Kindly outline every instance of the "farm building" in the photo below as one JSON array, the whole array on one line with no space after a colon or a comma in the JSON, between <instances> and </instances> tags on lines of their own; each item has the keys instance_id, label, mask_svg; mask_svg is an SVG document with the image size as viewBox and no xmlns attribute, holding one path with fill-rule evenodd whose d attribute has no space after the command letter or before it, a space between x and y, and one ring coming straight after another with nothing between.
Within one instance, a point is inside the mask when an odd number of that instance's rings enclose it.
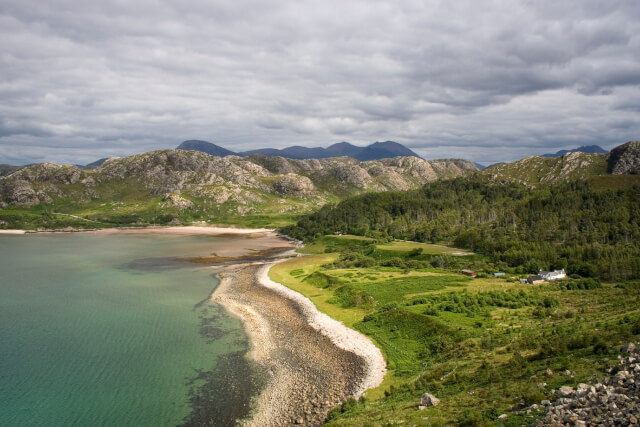
<instances>
[{"instance_id":1,"label":"farm building","mask_svg":"<svg viewBox=\"0 0 640 427\"><path fill-rule=\"evenodd\" d=\"M557 280L561 279L566 277L566 273L564 269L560 269L562 270L555 270L551 272L547 271L540 270L538 274L538 276L542 277L543 279L548 281Z\"/></svg>"},{"instance_id":2,"label":"farm building","mask_svg":"<svg viewBox=\"0 0 640 427\"><path fill-rule=\"evenodd\" d=\"M476 277L477 275L478 274L474 271L466 269L462 269L464 270L461 270L461 273L467 276L472 277Z\"/></svg>"},{"instance_id":3,"label":"farm building","mask_svg":"<svg viewBox=\"0 0 640 427\"><path fill-rule=\"evenodd\" d=\"M532 284L537 284L542 283L545 281L544 277L543 277L539 275L534 275L536 276L529 276L527 279L527 283Z\"/></svg>"}]
</instances>

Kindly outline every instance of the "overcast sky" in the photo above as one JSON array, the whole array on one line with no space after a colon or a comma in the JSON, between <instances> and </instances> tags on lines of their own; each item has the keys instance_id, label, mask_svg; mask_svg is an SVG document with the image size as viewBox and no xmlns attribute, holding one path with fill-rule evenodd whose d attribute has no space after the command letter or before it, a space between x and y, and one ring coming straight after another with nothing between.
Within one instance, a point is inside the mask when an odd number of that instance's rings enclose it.
<instances>
[{"instance_id":1,"label":"overcast sky","mask_svg":"<svg viewBox=\"0 0 640 427\"><path fill-rule=\"evenodd\" d=\"M102 157L127 155L156 149L173 148L185 139L203 139L235 151L292 145L325 146L345 140L361 146L376 141L393 140L404 144L426 158L460 157L483 163L515 160L529 155L594 144L609 149L627 141L640 139L640 0L420 1L230 1L212 0L184 1L152 0L120 1L0 0L0 163L21 164L32 162L87 163Z\"/></svg>"}]
</instances>

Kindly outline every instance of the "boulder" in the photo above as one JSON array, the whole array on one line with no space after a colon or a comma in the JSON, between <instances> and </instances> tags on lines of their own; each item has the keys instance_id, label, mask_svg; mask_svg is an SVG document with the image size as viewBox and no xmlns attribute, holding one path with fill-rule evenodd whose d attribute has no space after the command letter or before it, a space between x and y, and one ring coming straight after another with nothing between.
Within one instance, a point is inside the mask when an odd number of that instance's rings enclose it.
<instances>
[{"instance_id":1,"label":"boulder","mask_svg":"<svg viewBox=\"0 0 640 427\"><path fill-rule=\"evenodd\" d=\"M636 348L635 344L633 343L629 343L620 348L620 352L625 353L633 353Z\"/></svg>"},{"instance_id":2,"label":"boulder","mask_svg":"<svg viewBox=\"0 0 640 427\"><path fill-rule=\"evenodd\" d=\"M421 404L426 407L431 406L437 406L440 402L440 400L431 394L429 393L423 393L421 397Z\"/></svg>"},{"instance_id":3,"label":"boulder","mask_svg":"<svg viewBox=\"0 0 640 427\"><path fill-rule=\"evenodd\" d=\"M192 208L194 203L190 201L177 194L167 194L163 197L163 201L169 206L177 207L182 210Z\"/></svg>"},{"instance_id":4,"label":"boulder","mask_svg":"<svg viewBox=\"0 0 640 427\"><path fill-rule=\"evenodd\" d=\"M558 396L562 398L565 397L569 397L573 395L574 391L573 387L567 386L562 386L558 391Z\"/></svg>"}]
</instances>

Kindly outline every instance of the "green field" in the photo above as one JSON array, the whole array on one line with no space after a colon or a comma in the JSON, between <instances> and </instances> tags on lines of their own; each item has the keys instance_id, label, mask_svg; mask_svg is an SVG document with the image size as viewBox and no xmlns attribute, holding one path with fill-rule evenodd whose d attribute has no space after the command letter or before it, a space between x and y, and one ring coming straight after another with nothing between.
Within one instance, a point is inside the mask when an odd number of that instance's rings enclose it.
<instances>
[{"instance_id":1,"label":"green field","mask_svg":"<svg viewBox=\"0 0 640 427\"><path fill-rule=\"evenodd\" d=\"M550 397L552 389L588 381L602 374L604 368L615 364L618 346L640 335L640 282L608 283L601 285L595 280L568 280L561 285L556 283L534 286L519 284L509 273L505 279L488 277L472 279L453 270L425 266L428 259L459 252L453 248L404 242L377 243L348 236L325 236L310 247L316 254L295 258L276 265L270 271L271 278L309 297L320 310L371 337L382 350L388 364L389 372L381 386L366 393L364 400L346 402L330 414L328 425L346 426L413 425L520 425L529 423L538 415L510 411L520 400L529 405ZM335 265L354 251L358 253L382 254L372 266L343 268ZM433 393L442 400L438 407L418 410L420 395L425 392ZM417 256L422 259L420 268L393 267L381 265L399 257L405 264ZM469 263L478 263L475 255L457 257ZM506 421L498 421L497 416L508 413ZM566 369L572 372L570 376L560 375ZM550 377L545 374L547 368L554 372ZM327 248L339 251L326 254Z\"/></svg>"},{"instance_id":2,"label":"green field","mask_svg":"<svg viewBox=\"0 0 640 427\"><path fill-rule=\"evenodd\" d=\"M387 244L377 245L375 246L379 249L389 251L398 251L402 252L415 250L417 249L421 250L423 254L440 255L446 254L447 255L458 256L473 255L473 253L463 250L440 245L406 241L395 241Z\"/></svg>"}]
</instances>

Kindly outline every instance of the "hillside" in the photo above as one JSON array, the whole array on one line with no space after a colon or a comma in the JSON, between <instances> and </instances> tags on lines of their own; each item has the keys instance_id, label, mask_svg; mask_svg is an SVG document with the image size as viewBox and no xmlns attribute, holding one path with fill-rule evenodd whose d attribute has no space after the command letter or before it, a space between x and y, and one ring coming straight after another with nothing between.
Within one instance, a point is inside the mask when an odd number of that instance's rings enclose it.
<instances>
[{"instance_id":1,"label":"hillside","mask_svg":"<svg viewBox=\"0 0 640 427\"><path fill-rule=\"evenodd\" d=\"M576 180L585 180L595 176L607 174L607 154L571 152L558 157L544 157L532 156L510 163L503 163L490 166L482 170L479 174L486 177L493 182L513 182L533 186Z\"/></svg>"},{"instance_id":2,"label":"hillside","mask_svg":"<svg viewBox=\"0 0 640 427\"><path fill-rule=\"evenodd\" d=\"M7 228L15 227L26 228L60 223L60 214L79 216L67 218L75 226L103 226L136 223L161 223L200 220L244 222L240 217L262 216L263 223L284 220L292 215L307 213L326 203L363 192L416 189L428 182L463 175L478 169L470 163L460 160L441 160L430 162L414 157L401 157L363 162L347 157L301 160L259 155L244 158L236 156L217 157L196 151L167 150L145 153L124 158L111 158L91 171L72 166L46 163L26 167L0 180L0 227Z\"/></svg>"},{"instance_id":3,"label":"hillside","mask_svg":"<svg viewBox=\"0 0 640 427\"><path fill-rule=\"evenodd\" d=\"M575 151L566 152L558 157L544 157L532 156L510 163L499 163L483 169L478 175L491 182L497 183L502 182L520 183L532 187L537 187L557 183L575 181L588 181L597 189L619 189L630 188L634 185L640 185L640 143L632 141L616 147L609 153L591 153Z\"/></svg>"},{"instance_id":4,"label":"hillside","mask_svg":"<svg viewBox=\"0 0 640 427\"><path fill-rule=\"evenodd\" d=\"M630 375L638 356L630 359L628 343L640 340L640 281L602 283L596 279L575 277L537 285L526 285L519 282L528 275L492 262L485 256L445 246L347 235L318 237L303 250L309 255L284 261L271 268L270 277L309 298L321 311L368 336L382 351L387 364L388 373L382 385L366 393L364 398L346 400L328 415L327 425L341 427L401 425L509 426L536 425L587 425L597 417L607 425L624 425L638 409L638 371ZM474 279L461 274L461 269L471 269L479 273ZM559 421L581 419L584 423ZM503 276L493 277L495 271L501 271ZM604 376L610 377L604 381L595 380ZM611 406L612 397L616 399L616 406Z\"/></svg>"}]
</instances>

